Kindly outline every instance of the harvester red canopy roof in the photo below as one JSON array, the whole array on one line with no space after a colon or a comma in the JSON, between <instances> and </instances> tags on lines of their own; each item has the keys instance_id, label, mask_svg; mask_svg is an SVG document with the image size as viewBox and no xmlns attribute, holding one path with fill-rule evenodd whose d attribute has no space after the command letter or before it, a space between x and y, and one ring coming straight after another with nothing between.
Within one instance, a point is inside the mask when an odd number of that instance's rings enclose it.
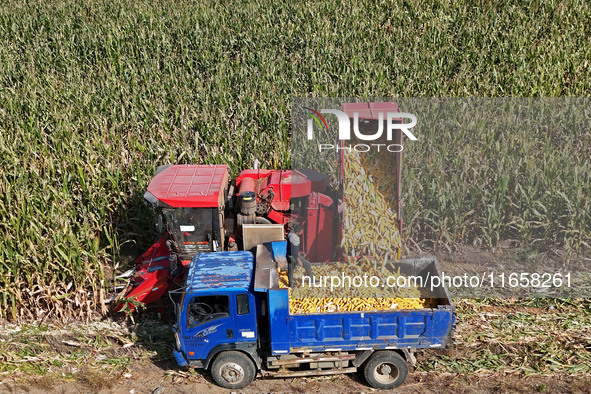
<instances>
[{"instance_id":1,"label":"harvester red canopy roof","mask_svg":"<svg viewBox=\"0 0 591 394\"><path fill-rule=\"evenodd\" d=\"M229 177L227 165L172 165L158 171L152 179L144 196L146 200L154 205L162 207L219 207L223 205Z\"/></svg>"}]
</instances>

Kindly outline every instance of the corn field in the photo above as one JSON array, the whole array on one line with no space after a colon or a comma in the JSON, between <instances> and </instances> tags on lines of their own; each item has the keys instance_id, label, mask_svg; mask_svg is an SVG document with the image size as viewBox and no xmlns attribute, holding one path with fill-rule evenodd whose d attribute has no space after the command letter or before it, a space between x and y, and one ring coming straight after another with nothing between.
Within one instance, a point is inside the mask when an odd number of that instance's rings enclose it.
<instances>
[{"instance_id":1,"label":"corn field","mask_svg":"<svg viewBox=\"0 0 591 394\"><path fill-rule=\"evenodd\" d=\"M143 193L157 165L172 163L228 163L235 174L257 159L268 168L290 167L290 101L294 96L333 97L536 96L590 96L591 8L583 1L513 1L499 5L487 2L442 2L332 1L313 4L302 2L240 2L231 8L222 2L156 0L152 1L106 0L89 1L57 0L8 1L0 4L0 317L13 320L73 316L87 317L108 291L107 279L115 267L126 264L154 239L151 213L142 203ZM588 182L590 149L588 132L576 140L567 135L554 135L569 151L555 151L537 141L500 139L484 131L460 147L457 139L432 138L414 146L403 160L403 195L406 202L404 239L419 244L477 243L487 247L507 238L578 250L587 249L591 225ZM494 161L478 159L493 145L495 150ZM545 212L559 212L549 223L539 219ZM489 176L493 165L505 169Z\"/></svg>"}]
</instances>

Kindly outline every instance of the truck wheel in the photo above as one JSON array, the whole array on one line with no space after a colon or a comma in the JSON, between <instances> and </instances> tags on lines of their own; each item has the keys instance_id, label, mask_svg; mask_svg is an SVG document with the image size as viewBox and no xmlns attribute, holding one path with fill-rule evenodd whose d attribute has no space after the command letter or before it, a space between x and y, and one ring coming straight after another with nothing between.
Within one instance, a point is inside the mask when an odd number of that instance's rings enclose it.
<instances>
[{"instance_id":1,"label":"truck wheel","mask_svg":"<svg viewBox=\"0 0 591 394\"><path fill-rule=\"evenodd\" d=\"M219 354L212 363L211 369L211 373L214 380L219 386L230 389L241 389L249 385L253 380L255 376L255 365L249 357L243 353L238 351L226 351Z\"/></svg>"},{"instance_id":2,"label":"truck wheel","mask_svg":"<svg viewBox=\"0 0 591 394\"><path fill-rule=\"evenodd\" d=\"M364 375L370 386L380 389L392 389L401 385L405 380L408 374L408 366L405 360L397 353L393 351L380 351L373 354L366 363L364 369Z\"/></svg>"}]
</instances>

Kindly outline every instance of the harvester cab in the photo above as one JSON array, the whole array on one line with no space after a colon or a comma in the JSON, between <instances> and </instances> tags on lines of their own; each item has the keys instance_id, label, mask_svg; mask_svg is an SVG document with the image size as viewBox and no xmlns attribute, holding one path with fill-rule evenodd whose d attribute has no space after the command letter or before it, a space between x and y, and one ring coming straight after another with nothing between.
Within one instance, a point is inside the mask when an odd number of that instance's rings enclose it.
<instances>
[{"instance_id":1,"label":"harvester cab","mask_svg":"<svg viewBox=\"0 0 591 394\"><path fill-rule=\"evenodd\" d=\"M224 220L226 204L228 199L229 175L227 166L223 165L171 165L158 168L144 195L144 199L155 208L158 216L157 223L165 223L159 226L168 235L167 248L171 253L176 253L182 261L189 261L196 254L215 251L224 245Z\"/></svg>"}]
</instances>

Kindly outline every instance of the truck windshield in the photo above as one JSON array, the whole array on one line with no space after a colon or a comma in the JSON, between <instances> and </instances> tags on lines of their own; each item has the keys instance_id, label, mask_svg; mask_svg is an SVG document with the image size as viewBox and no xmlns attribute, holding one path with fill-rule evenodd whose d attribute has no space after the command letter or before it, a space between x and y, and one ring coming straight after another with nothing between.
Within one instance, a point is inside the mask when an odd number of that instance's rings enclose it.
<instances>
[{"instance_id":1,"label":"truck windshield","mask_svg":"<svg viewBox=\"0 0 591 394\"><path fill-rule=\"evenodd\" d=\"M225 295L218 295L216 296L207 296L193 297L188 304L187 323L187 328L191 328L199 325L229 316L229 297Z\"/></svg>"}]
</instances>

